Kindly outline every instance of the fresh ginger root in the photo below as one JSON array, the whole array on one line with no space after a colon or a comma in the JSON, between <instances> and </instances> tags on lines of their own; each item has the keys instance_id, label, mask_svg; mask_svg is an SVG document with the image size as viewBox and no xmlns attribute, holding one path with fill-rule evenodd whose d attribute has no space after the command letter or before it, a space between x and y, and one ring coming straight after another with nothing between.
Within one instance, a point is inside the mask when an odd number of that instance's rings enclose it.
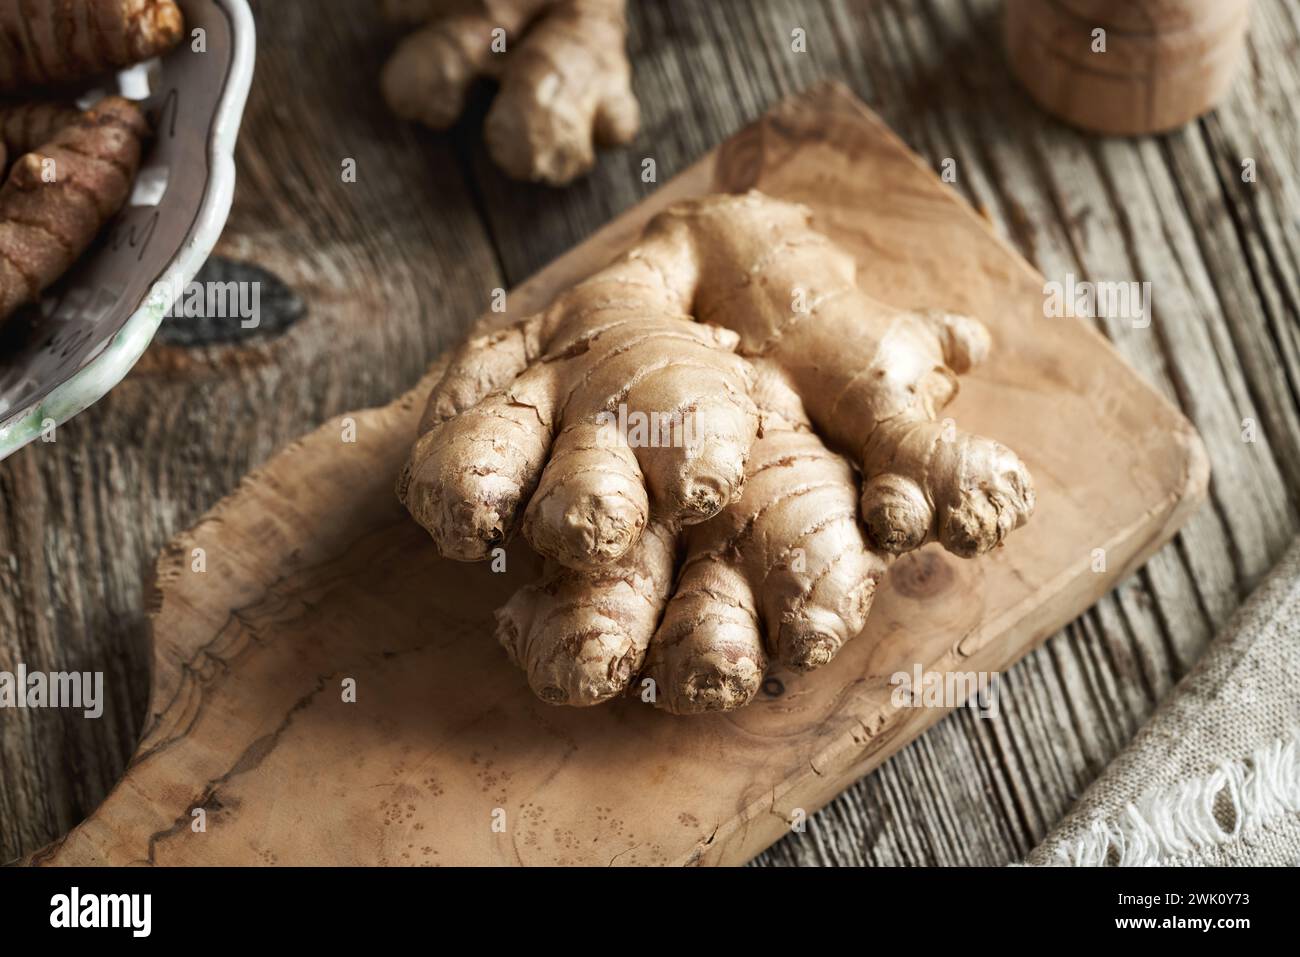
<instances>
[{"instance_id":1,"label":"fresh ginger root","mask_svg":"<svg viewBox=\"0 0 1300 957\"><path fill-rule=\"evenodd\" d=\"M160 55L175 46L183 31L183 16L173 0L0 0L0 94L36 87L65 86Z\"/></svg>"},{"instance_id":2,"label":"fresh ginger root","mask_svg":"<svg viewBox=\"0 0 1300 957\"><path fill-rule=\"evenodd\" d=\"M957 376L985 359L992 342L985 326L973 318L941 312L908 313L878 303L857 288L854 258L811 228L808 209L752 193L742 196L713 197L680 203L651 222L641 247L690 265L679 288L696 320L728 328L740 334L740 355L767 358L784 370L820 435L857 465L866 480L860 508L874 546L897 555L935 539L957 556L972 557L995 547L1033 512L1034 496L1031 478L1016 455L1000 444L937 421L938 414L957 394ZM731 284L690 281L692 276L732 275Z\"/></svg>"},{"instance_id":3,"label":"fresh ginger root","mask_svg":"<svg viewBox=\"0 0 1300 957\"><path fill-rule=\"evenodd\" d=\"M631 141L639 126L639 107L630 87L630 68L626 55L625 0L381 0L382 9L391 20L425 24L401 43L384 68L381 82L385 100L397 115L441 130L451 125L462 112L467 91L478 76L494 77L501 84L485 123L485 137L491 157L513 178L563 185L593 168L595 145L619 145Z\"/></svg>"},{"instance_id":4,"label":"fresh ginger root","mask_svg":"<svg viewBox=\"0 0 1300 957\"><path fill-rule=\"evenodd\" d=\"M718 512L742 486L745 462L759 423L749 395L751 367L732 352L738 337L729 331L696 323L678 311L664 288L630 282L618 271L606 271L579 285L540 314L505 331L467 342L430 398L419 439L399 483L399 495L445 556L463 560L483 560L520 526L534 549L571 567L586 568L617 560L634 545L649 520L652 496L659 514L683 525L704 521ZM603 428L598 415L620 406L641 420L691 425L698 449L666 442L632 448L617 431Z\"/></svg>"},{"instance_id":5,"label":"fresh ginger root","mask_svg":"<svg viewBox=\"0 0 1300 957\"><path fill-rule=\"evenodd\" d=\"M862 627L889 559L869 549L856 518L857 482L846 459L829 451L811 429L799 401L775 366L760 359L755 365L753 396L762 413L763 428L755 443L743 491L713 519L681 530L672 521L653 521L626 555L604 567L578 571L548 560L541 581L521 588L497 614L497 637L540 697L553 703L594 704L623 692L638 674L654 682L656 705L677 714L736 709L749 702L758 690L770 660L804 672L827 663Z\"/></svg>"},{"instance_id":6,"label":"fresh ginger root","mask_svg":"<svg viewBox=\"0 0 1300 957\"><path fill-rule=\"evenodd\" d=\"M34 126L44 122L57 129L48 143L17 158L0 192L0 322L24 305L38 301L40 293L72 265L127 200L140 161L143 142L149 131L144 116L135 104L120 97L108 97L87 112L69 116L52 108L39 121L34 113L28 116ZM6 144L26 145L17 135L10 141L9 113L0 112Z\"/></svg>"},{"instance_id":7,"label":"fresh ginger root","mask_svg":"<svg viewBox=\"0 0 1300 957\"><path fill-rule=\"evenodd\" d=\"M457 353L430 398L418 440L399 482L398 494L447 557L483 559L522 522L526 538L550 560L542 582L523 588L498 615L498 636L541 697L556 703L593 704L617 695L642 671L656 682L658 705L677 712L731 709L750 701L769 659L804 671L825 664L861 627L889 557L935 539L957 555L972 556L996 546L1033 511L1033 485L1021 461L1005 446L937 422L938 412L956 395L957 376L985 357L991 342L985 326L970 317L901 312L874 301L856 287L853 259L811 228L807 209L752 193L682 202L654 218L635 248L537 314L503 332L471 340ZM669 449L630 442L607 418L617 411L700 419L702 440ZM856 465L865 487L856 509L857 477L846 461L823 447L821 439ZM694 344L688 360L673 354L683 340ZM748 426L751 409L759 410L759 432Z\"/></svg>"}]
</instances>

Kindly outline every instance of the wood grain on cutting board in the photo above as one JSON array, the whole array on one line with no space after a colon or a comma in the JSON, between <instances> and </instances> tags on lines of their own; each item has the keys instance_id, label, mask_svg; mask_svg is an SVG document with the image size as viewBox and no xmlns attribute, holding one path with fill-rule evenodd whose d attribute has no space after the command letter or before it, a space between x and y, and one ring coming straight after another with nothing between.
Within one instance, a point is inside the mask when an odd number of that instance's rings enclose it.
<instances>
[{"instance_id":1,"label":"wood grain on cutting board","mask_svg":"<svg viewBox=\"0 0 1300 957\"><path fill-rule=\"evenodd\" d=\"M825 85L786 102L510 295L510 319L542 305L563 285L598 268L629 242L650 215L682 196L752 187L812 206L818 226L856 254L863 288L896 306L939 306L975 313L994 331L995 359L967 380L950 412L966 428L994 436L1021 452L1039 485L1038 514L995 555L963 562L931 546L899 562L879 595L866 631L829 667L806 677L777 671L756 703L736 714L679 719L630 700L581 711L538 702L491 637L491 609L536 570L524 547L512 549L507 573L444 561L392 498L392 482L411 442L426 382L390 406L331 421L253 474L160 558L153 609L154 685L143 740L125 778L90 819L33 860L48 863L738 863L784 834L799 808L810 812L944 715L941 708L894 708L888 678L897 671L1000 671L1088 606L1168 538L1204 497L1208 468L1199 440L1184 418L1126 367L1084 320L1044 318L1042 280L843 88ZM342 683L356 679L356 703L343 701ZM194 809L203 807L207 830L193 829ZM1094 572L1097 548L1106 550L1106 571ZM201 549L207 570L194 572L195 549Z\"/></svg>"}]
</instances>

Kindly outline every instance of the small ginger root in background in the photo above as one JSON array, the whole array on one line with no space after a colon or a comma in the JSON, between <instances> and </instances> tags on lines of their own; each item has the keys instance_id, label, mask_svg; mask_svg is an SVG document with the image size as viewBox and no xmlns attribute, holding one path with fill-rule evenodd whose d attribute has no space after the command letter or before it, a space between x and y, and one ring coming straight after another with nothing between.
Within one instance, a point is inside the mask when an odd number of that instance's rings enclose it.
<instances>
[{"instance_id":1,"label":"small ginger root in background","mask_svg":"<svg viewBox=\"0 0 1300 957\"><path fill-rule=\"evenodd\" d=\"M385 100L397 115L442 130L461 115L468 89L478 77L496 78L501 86L485 121L485 141L493 160L512 178L564 185L594 167L596 145L620 145L631 141L639 127L639 107L631 89L631 70L626 54L625 0L380 0L383 13L396 22L425 24L403 40L384 68L381 83Z\"/></svg>"},{"instance_id":2,"label":"small ginger root in background","mask_svg":"<svg viewBox=\"0 0 1300 957\"><path fill-rule=\"evenodd\" d=\"M0 0L0 93L77 84L99 75L163 54L178 42L183 31L183 16L173 0Z\"/></svg>"},{"instance_id":3,"label":"small ginger root in background","mask_svg":"<svg viewBox=\"0 0 1300 957\"><path fill-rule=\"evenodd\" d=\"M24 131L25 135L44 122L58 127L49 142L17 158L0 192L0 322L21 306L39 301L40 294L74 263L128 199L148 132L147 122L135 103L120 97L108 97L88 111L71 116L54 108L33 108L49 112L27 114L33 126ZM8 144L9 123L16 114L0 110L0 121Z\"/></svg>"},{"instance_id":4,"label":"small ginger root in background","mask_svg":"<svg viewBox=\"0 0 1300 957\"><path fill-rule=\"evenodd\" d=\"M471 339L453 358L431 396L397 494L447 558L482 559L519 529L548 560L542 581L524 588L498 613L498 636L540 697L557 704L592 705L622 693L641 672L655 679L658 705L677 713L734 709L751 700L769 659L803 671L821 666L862 629L874 591L891 557L933 540L965 558L990 550L1027 519L1035 506L1032 479L1014 452L937 420L957 392L957 376L985 358L991 343L986 327L972 317L894 310L858 290L853 258L811 228L808 209L753 193L684 201L653 218L636 247L538 313L501 332ZM611 416L696 423L692 443L637 443L609 425Z\"/></svg>"}]
</instances>

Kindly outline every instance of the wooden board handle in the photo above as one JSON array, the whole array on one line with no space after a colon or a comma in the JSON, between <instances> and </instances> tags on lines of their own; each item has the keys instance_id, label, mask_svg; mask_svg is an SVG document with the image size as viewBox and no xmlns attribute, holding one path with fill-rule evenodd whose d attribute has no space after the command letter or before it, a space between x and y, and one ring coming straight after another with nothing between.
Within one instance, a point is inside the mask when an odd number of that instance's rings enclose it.
<instances>
[{"instance_id":1,"label":"wooden board handle","mask_svg":"<svg viewBox=\"0 0 1300 957\"><path fill-rule=\"evenodd\" d=\"M1142 135L1175 129L1213 108L1228 92L1242 57L1251 8L1251 0L1165 0L1151 4L1118 4L1110 0L1007 0L1004 10L1004 36L1012 72L1039 105L1062 120L1089 131L1117 135Z\"/></svg>"}]
</instances>

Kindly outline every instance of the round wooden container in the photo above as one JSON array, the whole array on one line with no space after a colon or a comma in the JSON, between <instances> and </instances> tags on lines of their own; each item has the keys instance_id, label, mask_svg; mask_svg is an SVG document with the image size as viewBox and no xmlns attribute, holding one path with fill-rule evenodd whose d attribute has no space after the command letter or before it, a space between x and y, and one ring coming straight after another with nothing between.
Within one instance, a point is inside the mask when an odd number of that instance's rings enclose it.
<instances>
[{"instance_id":1,"label":"round wooden container","mask_svg":"<svg viewBox=\"0 0 1300 957\"><path fill-rule=\"evenodd\" d=\"M1013 72L1035 100L1049 112L1076 126L1105 134L1133 135L1160 132L1179 127L1212 108L1228 90L1241 58L1250 12L1250 0L1006 0L1004 25L1007 53ZM1097 29L1105 30L1105 50L1095 49Z\"/></svg>"}]
</instances>

